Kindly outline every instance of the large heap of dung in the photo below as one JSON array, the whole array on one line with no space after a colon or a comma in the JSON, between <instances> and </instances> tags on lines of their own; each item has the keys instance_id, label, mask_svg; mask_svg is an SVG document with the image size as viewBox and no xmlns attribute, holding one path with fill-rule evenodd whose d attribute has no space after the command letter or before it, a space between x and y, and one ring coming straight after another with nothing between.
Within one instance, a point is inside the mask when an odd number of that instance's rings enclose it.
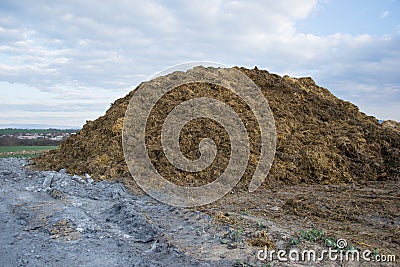
<instances>
[{"instance_id":1,"label":"large heap of dung","mask_svg":"<svg viewBox=\"0 0 400 267\"><path fill-rule=\"evenodd\" d=\"M400 143L399 124L392 121L380 124L377 119L360 112L358 108L351 103L337 98L326 89L319 86L310 78L294 78L286 76L282 77L264 70L237 68L250 78L261 90L270 105L276 125L277 141L275 158L267 178L262 186L270 186L278 184L300 184L360 182L370 180L398 180L400 175ZM260 148L257 144L259 132L247 107L240 104L231 93L217 86L201 83L185 84L169 93L158 106L146 128L148 155L160 174L177 184L196 186L212 181L221 173L229 160L230 147L229 138L219 124L206 119L185 126L180 137L180 147L183 154L192 159L199 158L198 145L202 138L212 138L219 147L213 168L197 173L189 173L175 169L168 162L159 145L159 137L165 115L175 106L188 98L207 95L229 104L241 117L245 121L251 142L251 153L246 171L236 189L243 190L251 178L258 160ZM47 169L58 170L64 168L71 174L90 174L95 180L112 179L122 180L133 188L135 185L125 162L122 145L122 132L125 112L131 98L135 94L134 90L126 96L114 102L104 115L93 121L87 121L81 131L63 142L59 148L34 159L34 167L38 169Z\"/></svg>"}]
</instances>

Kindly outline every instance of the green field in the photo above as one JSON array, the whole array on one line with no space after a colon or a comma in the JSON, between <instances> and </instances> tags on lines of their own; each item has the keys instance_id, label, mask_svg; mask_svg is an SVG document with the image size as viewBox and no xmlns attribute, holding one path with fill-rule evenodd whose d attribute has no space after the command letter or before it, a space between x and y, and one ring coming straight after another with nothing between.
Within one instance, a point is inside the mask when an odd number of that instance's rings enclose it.
<instances>
[{"instance_id":1,"label":"green field","mask_svg":"<svg viewBox=\"0 0 400 267\"><path fill-rule=\"evenodd\" d=\"M0 146L0 157L33 157L41 154L52 149L56 149L58 147L56 146Z\"/></svg>"}]
</instances>

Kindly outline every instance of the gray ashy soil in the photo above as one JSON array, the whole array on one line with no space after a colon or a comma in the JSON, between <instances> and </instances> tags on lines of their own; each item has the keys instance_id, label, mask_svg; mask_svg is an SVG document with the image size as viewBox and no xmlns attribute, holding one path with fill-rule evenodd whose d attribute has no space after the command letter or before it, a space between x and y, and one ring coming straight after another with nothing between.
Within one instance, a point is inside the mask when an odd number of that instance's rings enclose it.
<instances>
[{"instance_id":1,"label":"gray ashy soil","mask_svg":"<svg viewBox=\"0 0 400 267\"><path fill-rule=\"evenodd\" d=\"M173 207L160 203L149 197L133 195L120 183L107 181L94 182L91 178L67 175L64 171L34 171L23 168L29 162L23 159L8 158L0 160L0 266L333 266L383 266L379 263L330 261L314 262L264 262L257 260L257 252L260 248L250 246L249 241L272 241L272 248L287 250L291 239L295 233L312 225L320 225L327 229L334 228L336 224L348 227L336 233L338 237L352 238L345 229L353 230L362 238L364 233L378 233L382 236L381 244L395 255L398 250L395 231L399 230L398 209L398 181L387 185L321 186L315 187L300 186L283 188L274 192L262 192L263 198L245 197L238 193L228 195L218 201L219 208L211 207L200 207L203 211ZM323 202L330 210L341 211L356 201L362 207L373 207L365 218L366 223L360 225L360 219L354 224L351 218L335 221L338 217L309 220L314 207L307 202ZM321 250L326 248L320 243L299 243L295 248ZM382 216L380 223L369 221L371 216ZM384 266L398 266L396 262L382 264ZM392 213L392 219L385 219L387 211ZM257 213L258 207L263 207L262 214ZM240 203L235 208L232 199ZM363 239L367 242L372 243L374 239ZM257 210L253 201L259 202ZM298 215L292 215L292 208ZM321 214L318 209L314 214Z\"/></svg>"},{"instance_id":2,"label":"gray ashy soil","mask_svg":"<svg viewBox=\"0 0 400 267\"><path fill-rule=\"evenodd\" d=\"M0 252L1 266L209 266L232 266L234 255L239 249L244 252L246 248L231 250L221 243L220 234L224 227L214 224L212 218L204 213L175 208L158 202L146 196L133 196L119 183L105 181L96 183L78 176L70 176L63 171L57 172L42 172L27 170L22 167L29 162L22 159L9 158L0 160ZM190 252L184 249L190 247Z\"/></svg>"}]
</instances>

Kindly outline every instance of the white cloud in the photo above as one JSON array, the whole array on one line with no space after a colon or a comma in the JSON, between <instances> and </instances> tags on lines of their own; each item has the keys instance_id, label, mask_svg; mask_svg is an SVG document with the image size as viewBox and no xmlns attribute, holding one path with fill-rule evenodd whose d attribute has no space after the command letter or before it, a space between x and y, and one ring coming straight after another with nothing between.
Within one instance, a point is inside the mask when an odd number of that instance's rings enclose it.
<instances>
[{"instance_id":1,"label":"white cloud","mask_svg":"<svg viewBox=\"0 0 400 267\"><path fill-rule=\"evenodd\" d=\"M92 0L59 2L41 0L33 2L5 1L0 16L0 80L27 85L49 93L62 94L69 97L72 105L81 99L90 98L92 94L111 103L113 97L119 96L156 72L175 64L187 61L200 60L216 61L230 65L237 65L266 67L271 71L283 74L312 76L323 85L332 85L340 94L347 81L353 81L361 87L370 84L372 89L363 96L370 98L383 79L392 88L399 84L397 71L400 67L400 35L390 35L383 37L374 37L366 34L357 36L341 33L325 36L298 32L295 25L299 21L315 14L321 6L317 0L259 1L165 1L161 0L102 2ZM399 99L399 93L393 93L392 97ZM49 94L50 101L56 101ZM96 107L103 113L104 108ZM352 97L344 93L345 98Z\"/></svg>"}]
</instances>

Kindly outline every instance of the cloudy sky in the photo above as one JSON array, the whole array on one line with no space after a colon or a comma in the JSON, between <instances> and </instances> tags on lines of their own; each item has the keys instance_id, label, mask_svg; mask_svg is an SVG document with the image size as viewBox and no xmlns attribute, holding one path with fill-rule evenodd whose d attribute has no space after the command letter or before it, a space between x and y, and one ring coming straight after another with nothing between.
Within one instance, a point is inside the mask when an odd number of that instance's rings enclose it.
<instances>
[{"instance_id":1,"label":"cloudy sky","mask_svg":"<svg viewBox=\"0 0 400 267\"><path fill-rule=\"evenodd\" d=\"M210 61L232 66L258 67L281 75L300 76L312 76L319 85L329 88L338 97L355 103L363 112L381 119L394 119L400 121L400 1L392 0L298 0L228 1L220 0L168 1L156 0L138 1L130 0L112 1L80 0L72 1L40 0L32 1L0 0L0 124L15 123L41 123L74 126L82 126L86 120L92 120L103 114L114 100L125 95L143 81L169 66L190 61Z\"/></svg>"}]
</instances>

